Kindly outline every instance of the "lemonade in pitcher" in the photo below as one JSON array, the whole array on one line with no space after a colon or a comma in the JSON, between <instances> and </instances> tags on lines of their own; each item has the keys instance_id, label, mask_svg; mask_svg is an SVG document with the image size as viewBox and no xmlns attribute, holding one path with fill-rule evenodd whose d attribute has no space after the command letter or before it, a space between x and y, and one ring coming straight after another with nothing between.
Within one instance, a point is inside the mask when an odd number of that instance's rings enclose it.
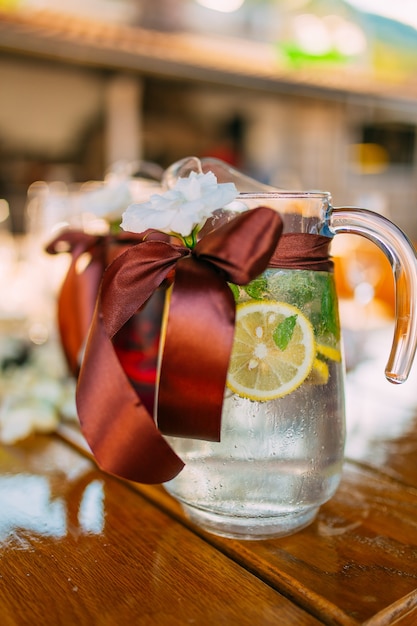
<instances>
[{"instance_id":1,"label":"lemonade in pitcher","mask_svg":"<svg viewBox=\"0 0 417 626\"><path fill-rule=\"evenodd\" d=\"M345 439L344 368L336 289L329 247L334 235L340 232L361 234L377 244L387 255L395 272L397 295L394 340L386 371L388 381L399 383L406 379L413 360L417 342L417 331L414 294L417 284L417 264L414 249L401 231L387 219L364 209L332 207L330 194L326 192L241 192L237 199L249 210L264 205L280 213L283 223L283 233L266 271L246 285L231 285L236 305L235 333L223 403L220 443L169 436L168 442L185 462L185 469L164 486L179 501L190 518L207 530L224 536L251 539L283 536L297 531L313 522L320 506L333 496L341 480Z\"/></svg>"},{"instance_id":2,"label":"lemonade in pitcher","mask_svg":"<svg viewBox=\"0 0 417 626\"><path fill-rule=\"evenodd\" d=\"M338 391L343 374L337 301L332 273L303 270L268 269L261 276L245 286L231 285L236 301L236 328L223 407L221 443L212 443L170 437L170 443L187 464L179 476L165 485L169 492L183 502L188 514L209 530L228 536L253 538L282 535L309 524L316 514L319 506L334 494L340 479L345 437L344 398Z\"/></svg>"}]
</instances>

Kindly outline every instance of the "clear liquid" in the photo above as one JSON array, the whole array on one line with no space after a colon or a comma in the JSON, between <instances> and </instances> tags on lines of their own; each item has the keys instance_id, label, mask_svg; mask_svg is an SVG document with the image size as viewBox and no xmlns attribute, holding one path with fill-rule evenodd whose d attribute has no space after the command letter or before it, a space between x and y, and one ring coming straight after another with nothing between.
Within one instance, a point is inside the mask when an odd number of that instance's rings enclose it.
<instances>
[{"instance_id":1,"label":"clear liquid","mask_svg":"<svg viewBox=\"0 0 417 626\"><path fill-rule=\"evenodd\" d=\"M305 526L314 519L319 507L333 495L340 481L344 452L345 430L342 363L330 359L328 381L324 384L316 384L309 378L296 390L281 398L265 402L257 402L241 397L226 389L223 406L221 441L215 442L169 437L168 441L186 464L182 472L164 487L181 502L189 516L207 530L226 536L252 539L287 535ZM306 309L316 310L311 301L306 304ZM276 292L269 297L278 299Z\"/></svg>"}]
</instances>

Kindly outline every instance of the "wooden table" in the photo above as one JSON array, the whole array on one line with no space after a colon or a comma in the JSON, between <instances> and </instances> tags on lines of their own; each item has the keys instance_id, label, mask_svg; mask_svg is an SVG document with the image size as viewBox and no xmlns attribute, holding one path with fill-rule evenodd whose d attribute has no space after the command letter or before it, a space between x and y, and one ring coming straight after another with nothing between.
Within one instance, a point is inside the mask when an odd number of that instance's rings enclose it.
<instances>
[{"instance_id":1,"label":"wooden table","mask_svg":"<svg viewBox=\"0 0 417 626\"><path fill-rule=\"evenodd\" d=\"M76 427L63 427L60 433L47 436L35 436L16 446L0 446L0 626L41 626L186 625L313 625L324 624L381 626L417 624L417 388L415 376L404 387L394 388L385 383L378 361L377 372L373 362L360 367L348 377L348 438L343 479L337 494L322 508L314 524L298 533L281 539L253 542L224 539L205 533L192 525L162 488L136 485L116 479L95 468Z\"/></svg>"}]
</instances>

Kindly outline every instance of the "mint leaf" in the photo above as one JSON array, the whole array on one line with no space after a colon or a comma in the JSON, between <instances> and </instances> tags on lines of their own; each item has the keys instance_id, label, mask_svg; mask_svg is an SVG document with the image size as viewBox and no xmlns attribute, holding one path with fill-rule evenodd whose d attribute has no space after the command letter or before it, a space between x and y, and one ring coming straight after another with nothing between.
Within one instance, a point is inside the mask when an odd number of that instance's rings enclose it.
<instances>
[{"instance_id":1,"label":"mint leaf","mask_svg":"<svg viewBox=\"0 0 417 626\"><path fill-rule=\"evenodd\" d=\"M237 302L239 301L240 292L239 294L239 288L236 284L232 283L228 283L229 286L233 294L236 303Z\"/></svg>"},{"instance_id":2,"label":"mint leaf","mask_svg":"<svg viewBox=\"0 0 417 626\"><path fill-rule=\"evenodd\" d=\"M261 275L243 287L245 291L250 297L254 299L261 300L268 288L267 280L265 276Z\"/></svg>"},{"instance_id":3,"label":"mint leaf","mask_svg":"<svg viewBox=\"0 0 417 626\"><path fill-rule=\"evenodd\" d=\"M338 318L337 296L334 284L328 280L323 289L321 299L321 324L323 333L329 332L337 339L339 339L340 333Z\"/></svg>"},{"instance_id":4,"label":"mint leaf","mask_svg":"<svg viewBox=\"0 0 417 626\"><path fill-rule=\"evenodd\" d=\"M274 294L275 299L290 303L301 309L308 303L314 300L316 296L316 291L315 278L310 271L297 270L289 271L288 270L277 273L272 280L276 292ZM268 270L272 272L274 270Z\"/></svg>"},{"instance_id":5,"label":"mint leaf","mask_svg":"<svg viewBox=\"0 0 417 626\"><path fill-rule=\"evenodd\" d=\"M298 315L293 315L286 318L277 326L273 332L273 339L278 348L284 351L287 347L293 335L294 330L296 323Z\"/></svg>"}]
</instances>

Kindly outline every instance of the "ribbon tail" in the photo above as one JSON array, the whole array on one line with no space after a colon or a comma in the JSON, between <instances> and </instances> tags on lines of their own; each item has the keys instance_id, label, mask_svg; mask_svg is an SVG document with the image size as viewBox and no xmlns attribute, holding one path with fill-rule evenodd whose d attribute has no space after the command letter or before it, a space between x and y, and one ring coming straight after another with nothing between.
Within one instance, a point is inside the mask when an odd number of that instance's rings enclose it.
<instances>
[{"instance_id":1,"label":"ribbon tail","mask_svg":"<svg viewBox=\"0 0 417 626\"><path fill-rule=\"evenodd\" d=\"M106 471L133 481L150 484L165 482L176 476L185 465L164 439L151 416L129 382L115 351L112 338L127 321L148 299L166 277L179 257L184 254L161 242L148 242L129 249L110 264L104 274L78 379L76 399L79 418L83 433L99 465Z\"/></svg>"},{"instance_id":2,"label":"ribbon tail","mask_svg":"<svg viewBox=\"0 0 417 626\"><path fill-rule=\"evenodd\" d=\"M99 465L107 472L138 482L150 484L168 481L180 472L184 464L162 437L149 413L127 380L110 340L104 329L100 316L96 313L91 327L87 349L81 369L77 389L77 404L80 422L83 433ZM106 388L109 392L103 393Z\"/></svg>"},{"instance_id":3,"label":"ribbon tail","mask_svg":"<svg viewBox=\"0 0 417 626\"><path fill-rule=\"evenodd\" d=\"M179 261L177 265L170 305L159 380L158 425L163 434L216 441L220 439L222 405L229 361L234 335L235 306L233 295L223 276L209 264L188 257Z\"/></svg>"},{"instance_id":4,"label":"ribbon tail","mask_svg":"<svg viewBox=\"0 0 417 626\"><path fill-rule=\"evenodd\" d=\"M222 407L229 363L234 338L235 302L227 281L245 285L265 269L282 232L282 220L278 213L267 207L259 207L240 215L207 235L200 240L191 256L180 260L177 264L166 330L166 335L160 372L158 408L158 424L163 434L213 441L220 441Z\"/></svg>"}]
</instances>

